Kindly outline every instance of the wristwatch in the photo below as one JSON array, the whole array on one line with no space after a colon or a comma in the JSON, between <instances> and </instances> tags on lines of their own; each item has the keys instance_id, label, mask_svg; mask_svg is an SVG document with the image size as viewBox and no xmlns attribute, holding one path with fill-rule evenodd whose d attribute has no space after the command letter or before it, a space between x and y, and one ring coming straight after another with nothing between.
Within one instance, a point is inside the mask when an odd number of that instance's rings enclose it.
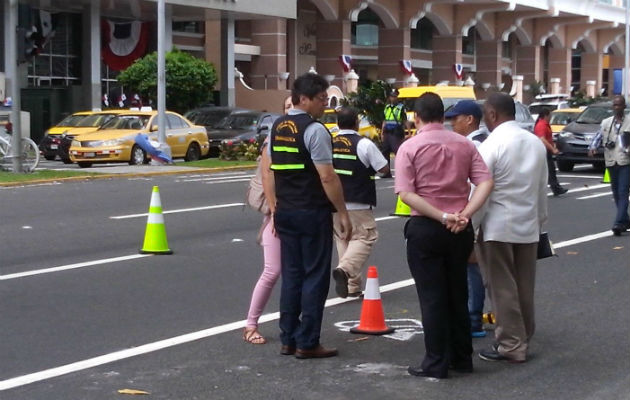
<instances>
[{"instance_id":1,"label":"wristwatch","mask_svg":"<svg viewBox=\"0 0 630 400\"><path fill-rule=\"evenodd\" d=\"M442 219L441 221L443 225L446 225L448 215L445 211L442 215Z\"/></svg>"}]
</instances>

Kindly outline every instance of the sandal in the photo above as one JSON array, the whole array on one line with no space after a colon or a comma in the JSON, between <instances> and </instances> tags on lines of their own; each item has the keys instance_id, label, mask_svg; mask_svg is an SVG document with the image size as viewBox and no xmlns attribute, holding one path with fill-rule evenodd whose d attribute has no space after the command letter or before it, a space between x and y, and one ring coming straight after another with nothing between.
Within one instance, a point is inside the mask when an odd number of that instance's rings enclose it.
<instances>
[{"instance_id":1,"label":"sandal","mask_svg":"<svg viewBox=\"0 0 630 400\"><path fill-rule=\"evenodd\" d=\"M249 343L254 344L264 344L266 343L266 339L258 332L256 327L252 328L245 328L243 334L243 340Z\"/></svg>"}]
</instances>

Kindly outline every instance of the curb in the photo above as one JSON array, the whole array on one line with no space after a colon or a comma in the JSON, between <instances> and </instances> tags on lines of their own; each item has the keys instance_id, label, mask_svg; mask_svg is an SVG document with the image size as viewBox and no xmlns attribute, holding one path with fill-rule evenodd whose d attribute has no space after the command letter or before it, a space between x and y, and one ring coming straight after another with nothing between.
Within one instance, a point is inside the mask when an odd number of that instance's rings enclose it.
<instances>
[{"instance_id":1,"label":"curb","mask_svg":"<svg viewBox=\"0 0 630 400\"><path fill-rule=\"evenodd\" d=\"M0 187L11 187L32 185L55 182L67 182L87 180L94 180L118 178L127 178L147 176L173 175L195 173L213 173L225 171L254 169L257 167L255 166L244 166L222 167L209 168L187 167L185 168L190 168L190 171L179 170L175 171L152 171L148 172L116 173L94 175L78 176L59 178L40 179L15 182L0 182Z\"/></svg>"}]
</instances>

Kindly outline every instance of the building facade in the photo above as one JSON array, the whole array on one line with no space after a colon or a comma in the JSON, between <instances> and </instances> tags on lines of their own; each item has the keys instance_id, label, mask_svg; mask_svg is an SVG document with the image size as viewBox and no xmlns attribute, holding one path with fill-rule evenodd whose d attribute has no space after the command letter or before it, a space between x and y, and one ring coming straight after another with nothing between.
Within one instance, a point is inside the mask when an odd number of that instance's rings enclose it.
<instances>
[{"instance_id":1,"label":"building facade","mask_svg":"<svg viewBox=\"0 0 630 400\"><path fill-rule=\"evenodd\" d=\"M415 78L423 85L440 83L461 84L463 80L474 85L480 96L492 90L511 90L519 83L527 96L528 89L543 86L547 92L570 93L580 90L592 96L618 92L624 58L625 12L622 0L226 0L167 0L167 49L171 45L212 62L220 73L220 101L225 104L234 103L235 68L249 87L259 90L287 90L295 76L314 69L343 91L347 88L346 76L351 67L363 81L382 79L402 87ZM102 0L86 1L66 0L20 1L20 25L51 20L55 33L38 56L20 67L19 77L23 91L23 108L27 110L49 110L41 117L42 125L54 123L61 112L101 107L104 93L114 103L125 90L116 81L115 62L103 61L104 43L119 42L118 55L125 52L125 43L119 36L136 38L128 47L138 43L145 28L145 52L156 49L156 0ZM454 66L461 66L461 77L455 74Z\"/></svg>"}]
</instances>

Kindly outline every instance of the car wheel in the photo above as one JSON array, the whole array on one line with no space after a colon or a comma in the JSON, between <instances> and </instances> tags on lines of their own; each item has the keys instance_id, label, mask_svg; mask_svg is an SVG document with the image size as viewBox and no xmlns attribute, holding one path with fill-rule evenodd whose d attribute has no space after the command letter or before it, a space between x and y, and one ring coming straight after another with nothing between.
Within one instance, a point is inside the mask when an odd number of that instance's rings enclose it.
<instances>
[{"instance_id":1,"label":"car wheel","mask_svg":"<svg viewBox=\"0 0 630 400\"><path fill-rule=\"evenodd\" d=\"M573 162L563 160L559 160L557 161L558 167L558 169L563 172L570 172L573 170L574 164Z\"/></svg>"},{"instance_id":2,"label":"car wheel","mask_svg":"<svg viewBox=\"0 0 630 400\"><path fill-rule=\"evenodd\" d=\"M56 156L54 155L45 155L44 158L49 161L51 161L55 160Z\"/></svg>"},{"instance_id":3,"label":"car wheel","mask_svg":"<svg viewBox=\"0 0 630 400\"><path fill-rule=\"evenodd\" d=\"M129 165L139 165L143 164L146 158L145 152L139 146L135 145L132 148L131 152L131 156L129 161Z\"/></svg>"},{"instance_id":4,"label":"car wheel","mask_svg":"<svg viewBox=\"0 0 630 400\"><path fill-rule=\"evenodd\" d=\"M605 163L603 162L594 162L596 163L592 163L593 168L598 172L603 172L605 169Z\"/></svg>"},{"instance_id":5,"label":"car wheel","mask_svg":"<svg viewBox=\"0 0 630 400\"><path fill-rule=\"evenodd\" d=\"M199 145L196 143L192 143L188 146L185 157L185 161L195 161L200 159L201 155L201 151Z\"/></svg>"},{"instance_id":6,"label":"car wheel","mask_svg":"<svg viewBox=\"0 0 630 400\"><path fill-rule=\"evenodd\" d=\"M88 168L92 166L92 163L90 162L77 162L77 164L78 164L80 168Z\"/></svg>"}]
</instances>

